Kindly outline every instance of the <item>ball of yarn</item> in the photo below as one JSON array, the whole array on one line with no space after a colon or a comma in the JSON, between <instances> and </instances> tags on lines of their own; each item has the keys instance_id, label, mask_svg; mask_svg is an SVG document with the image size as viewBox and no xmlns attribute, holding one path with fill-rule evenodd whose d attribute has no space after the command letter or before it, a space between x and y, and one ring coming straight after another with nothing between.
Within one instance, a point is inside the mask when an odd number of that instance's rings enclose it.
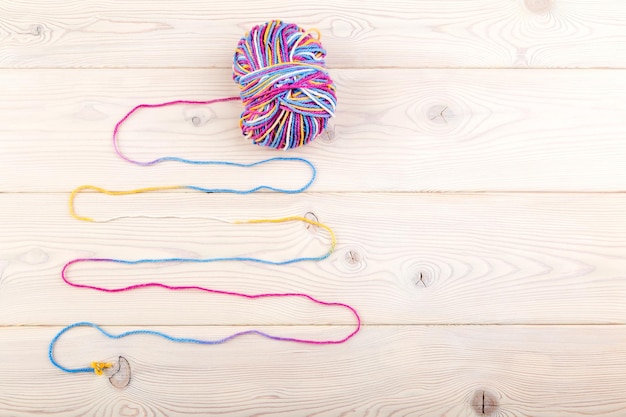
<instances>
[{"instance_id":1,"label":"ball of yarn","mask_svg":"<svg viewBox=\"0 0 626 417\"><path fill-rule=\"evenodd\" d=\"M240 96L244 105L244 110L241 115L240 124L243 135L257 144L277 149L287 149L305 145L317 137L327 126L329 118L333 116L336 106L336 96L335 87L325 67L326 52L319 40L319 31L306 31L294 24L286 23L277 20L253 27L239 42L234 56L233 79L240 85L241 91Z\"/></svg>"}]
</instances>

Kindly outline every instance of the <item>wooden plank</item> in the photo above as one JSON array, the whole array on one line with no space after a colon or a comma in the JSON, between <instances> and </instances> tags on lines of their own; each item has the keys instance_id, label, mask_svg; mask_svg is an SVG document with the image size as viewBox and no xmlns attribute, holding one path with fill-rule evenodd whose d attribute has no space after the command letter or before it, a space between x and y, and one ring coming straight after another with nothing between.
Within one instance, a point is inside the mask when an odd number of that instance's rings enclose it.
<instances>
[{"instance_id":1,"label":"wooden plank","mask_svg":"<svg viewBox=\"0 0 626 417\"><path fill-rule=\"evenodd\" d=\"M626 223L624 194L422 194L332 194L231 196L184 193L164 193L114 198L93 194L79 196L78 213L102 219L119 216L171 216L163 219L129 218L98 224L75 221L67 213L67 194L0 194L0 267L0 324L58 324L86 320L107 324L223 324L354 324L354 318L345 310L320 307L302 300L244 301L230 297L152 289L114 295L67 287L60 279L61 268L69 260L80 257L112 257L128 259L166 257L256 256L279 261L295 256L314 256L325 252L329 238L298 223L269 225L229 225L208 219L212 217L231 219L274 218L311 212L335 230L338 240L337 250L328 260L283 266L266 266L240 262L211 264L122 267L87 265L71 269L70 276L77 282L114 287L155 280L174 285L202 285L213 288L254 294L269 292L306 292L322 300L348 303L358 310L367 324L440 324L444 323L563 324L626 323Z\"/></svg>"},{"instance_id":2,"label":"wooden plank","mask_svg":"<svg viewBox=\"0 0 626 417\"><path fill-rule=\"evenodd\" d=\"M234 48L240 37L252 26L277 17L295 22L306 28L315 27L320 29L329 54L328 62L331 67L506 67L533 68L558 67L626 67L626 6L622 0L576 1L529 0L510 1L490 0L388 1L383 4L375 0L338 3L332 0L321 0L314 3L286 4L277 0L253 3L247 0L203 1L199 0L118 2L109 0L79 1L51 1L32 7L31 3L23 0L3 0L0 11L0 66L7 67L120 67L124 68L167 67L230 67Z\"/></svg>"},{"instance_id":3,"label":"wooden plank","mask_svg":"<svg viewBox=\"0 0 626 417\"><path fill-rule=\"evenodd\" d=\"M335 74L339 90L339 110L334 122L334 136L289 153L270 151L250 144L239 133L237 120L241 106L237 102L208 106L187 106L143 111L125 125L121 137L121 147L130 156L144 160L165 155L250 162L274 156L301 156L309 158L320 168L314 191L616 191L626 189L626 170L622 159L626 151L623 94L626 84L626 71L504 70L336 70ZM115 155L109 140L113 126L130 108L141 102L161 102L178 98L205 99L238 94L227 70L54 70L7 70L0 73L6 99L0 104L0 136L0 164L8 175L0 175L0 191L68 191L84 182L119 189L161 184L248 187L268 182L277 186L296 187L307 182L309 169L291 163L247 170L216 168L184 167L173 163L148 169L132 166Z\"/></svg>"},{"instance_id":4,"label":"wooden plank","mask_svg":"<svg viewBox=\"0 0 626 417\"><path fill-rule=\"evenodd\" d=\"M113 342L86 332L70 333L58 346L57 358L68 366L82 366L92 360L113 360L124 354L131 366L131 384L123 390L114 389L105 378L90 374L72 375L61 372L46 361L47 345L59 328L0 328L0 360L3 370L0 374L0 411L4 415L19 416L44 415L62 417L120 415L182 416L218 414L228 416L260 415L371 416L497 416L596 416L619 417L626 413L626 396L624 388L626 341L622 326L557 327L501 326L471 327L408 326L368 327L348 344L335 346L298 346L251 337L241 338L220 346L176 345L141 335ZM217 336L238 330L232 328L176 327L157 330L206 336ZM486 399L485 414L482 408L483 392Z\"/></svg>"}]
</instances>

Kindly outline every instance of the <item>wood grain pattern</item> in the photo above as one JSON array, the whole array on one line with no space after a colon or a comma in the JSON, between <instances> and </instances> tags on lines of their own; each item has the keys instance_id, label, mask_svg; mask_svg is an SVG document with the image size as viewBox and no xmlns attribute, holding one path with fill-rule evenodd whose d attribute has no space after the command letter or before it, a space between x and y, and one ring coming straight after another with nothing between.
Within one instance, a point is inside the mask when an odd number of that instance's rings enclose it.
<instances>
[{"instance_id":1,"label":"wood grain pattern","mask_svg":"<svg viewBox=\"0 0 626 417\"><path fill-rule=\"evenodd\" d=\"M300 301L247 301L196 293L174 294L156 289L114 295L70 288L60 281L60 269L71 258L88 256L132 259L175 256L202 257L248 255L277 260L324 253L328 240L324 234L307 230L303 224L262 225L226 225L207 218L245 219L252 217L272 218L311 212L334 229L339 240L336 252L325 262L273 267L242 263L129 267L90 265L73 268L69 275L79 282L116 287L155 279L173 285L194 284L249 293L305 291L327 301L340 301L355 306L368 324L518 323L523 324L626 323L626 218L622 216L626 194L518 194L492 195L336 194L228 196L185 193L166 193L115 198L88 193L80 198L78 210L99 219L120 216L175 216L163 219L129 218L98 224L75 221L66 214L67 194L0 194L5 217L0 219L0 261L3 265L0 281L0 319L3 324L61 324L89 319L103 324L337 324L349 325L355 320L345 310L324 308Z\"/></svg>"},{"instance_id":2,"label":"wood grain pattern","mask_svg":"<svg viewBox=\"0 0 626 417\"><path fill-rule=\"evenodd\" d=\"M620 191L626 189L626 171L622 160L626 150L625 99L626 71L478 70L336 70L340 107L334 122L334 135L287 155L308 157L320 168L314 191ZM141 102L161 102L178 98L203 99L238 94L227 70L54 70L11 70L0 73L6 96L0 107L0 133L7 139L0 141L0 163L9 175L0 176L0 191L46 191L67 192L84 182L117 189L166 184L193 184L211 186L251 187L266 182L287 188L306 183L310 171L295 164L269 166L252 170L188 167L172 163L146 170L124 162L113 153L110 137L113 126L130 108ZM123 127L121 146L129 156L146 160L169 154L193 158L220 159L250 162L278 155L247 143L238 130L239 103L227 103L213 106L185 106L140 112Z\"/></svg>"},{"instance_id":3,"label":"wood grain pattern","mask_svg":"<svg viewBox=\"0 0 626 417\"><path fill-rule=\"evenodd\" d=\"M227 68L231 66L232 52L239 38L252 26L274 18L293 21L305 27L318 27L323 34L323 41L329 52L328 62L331 67L514 67L525 68L570 67L580 68L601 67L622 68L626 66L626 11L621 0L577 1L553 0L459 0L417 1L395 0L382 3L375 0L346 1L322 0L313 3L287 4L276 0L259 3L246 0L210 1L193 0L116 2L109 0L46 2L35 7L25 0L4 0L0 8L0 65L4 67L96 67L140 68L145 67L196 67Z\"/></svg>"},{"instance_id":4,"label":"wood grain pattern","mask_svg":"<svg viewBox=\"0 0 626 417\"><path fill-rule=\"evenodd\" d=\"M508 417L595 416L619 417L626 413L626 395L622 384L626 366L623 356L626 345L623 326L453 326L369 326L347 345L320 347L295 346L248 337L220 346L173 345L146 337L135 337L113 342L82 332L71 334L59 345L58 358L68 365L79 365L95 359L114 359L122 353L130 361L133 382L126 390L117 390L105 379L88 374L69 375L52 368L46 360L47 344L58 328L0 328L0 363L4 364L0 377L0 408L5 416L32 416L46 409L46 415L63 417L124 415L147 416L223 415L227 416L278 415L319 416L480 416L471 405L476 394L486 391L493 394L496 404L491 415ZM199 335L215 336L232 332L234 328L176 327L158 330Z\"/></svg>"},{"instance_id":5,"label":"wood grain pattern","mask_svg":"<svg viewBox=\"0 0 626 417\"><path fill-rule=\"evenodd\" d=\"M625 416L626 290L626 141L626 3L622 0L345 0L287 4L279 1L221 0L47 1L1 0L0 5L0 417L60 416L223 416L616 417ZM294 163L268 165L249 170L167 164L150 168L134 167L115 156L109 139L114 125L133 105L180 99L208 99L239 94L229 71L235 43L251 26L278 17L321 30L339 97L338 113L329 131L312 145L285 154L247 144L236 127L241 105L186 106L141 112L124 127L121 145L125 153L142 161L165 155L246 162L284 155L310 158L320 170L314 186L304 195L257 194L248 196L171 192L113 198L86 192L77 199L78 212L110 222L92 224L71 220L66 208L70 190L85 183L116 189L175 184L243 188L264 184L291 189L307 182L309 169ZM297 222L271 225L231 225L212 218L243 219L307 214L329 225L337 232L338 248L325 262L273 267L234 262L134 267L79 265L69 271L76 282L115 286L148 281L197 285L246 293L303 292L322 300L348 303L360 311L365 327L345 345L312 346L243 337L218 346L178 345L142 335L113 342L82 328L69 334L58 345L57 358L66 366L85 366L93 360L129 359L132 383L121 390L92 375L69 375L54 368L47 359L49 341L64 325L91 320L114 332L140 327L191 337L216 338L254 327L278 336L336 340L352 332L355 318L343 309L319 306L299 299L247 300L189 292L173 294L156 288L115 295L71 288L60 281L60 269L75 257L167 257L256 256L274 260L325 253L329 240L322 231Z\"/></svg>"}]
</instances>

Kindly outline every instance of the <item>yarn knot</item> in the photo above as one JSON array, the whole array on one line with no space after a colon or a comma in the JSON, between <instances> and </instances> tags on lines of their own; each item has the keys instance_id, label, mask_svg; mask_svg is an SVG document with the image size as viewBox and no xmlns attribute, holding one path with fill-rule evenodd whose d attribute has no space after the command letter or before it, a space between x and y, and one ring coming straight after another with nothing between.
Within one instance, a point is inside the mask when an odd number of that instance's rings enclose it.
<instances>
[{"instance_id":1,"label":"yarn knot","mask_svg":"<svg viewBox=\"0 0 626 417\"><path fill-rule=\"evenodd\" d=\"M94 373L99 376L103 375L104 368L105 369L110 368L114 365L112 363L104 362L92 362L90 366L94 369Z\"/></svg>"}]
</instances>

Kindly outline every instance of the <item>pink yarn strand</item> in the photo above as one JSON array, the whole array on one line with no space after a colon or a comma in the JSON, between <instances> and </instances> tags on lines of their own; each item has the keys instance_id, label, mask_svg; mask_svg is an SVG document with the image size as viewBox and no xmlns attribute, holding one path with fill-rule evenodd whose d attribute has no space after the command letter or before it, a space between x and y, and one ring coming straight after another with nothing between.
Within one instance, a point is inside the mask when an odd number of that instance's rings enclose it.
<instances>
[{"instance_id":1,"label":"pink yarn strand","mask_svg":"<svg viewBox=\"0 0 626 417\"><path fill-rule=\"evenodd\" d=\"M124 117L118 121L114 128L112 139L113 139L113 146L116 153L119 157L128 162L138 165L146 166L153 165L165 159L170 159L168 158L161 158L147 162L143 162L131 159L120 151L118 141L119 143L118 137L121 126L137 111L144 108L158 108L179 105L206 105L224 102L235 101L241 101L237 95L232 97L227 97L203 101L185 100L177 100L166 102L153 104L145 103L139 104L126 113Z\"/></svg>"},{"instance_id":2,"label":"pink yarn strand","mask_svg":"<svg viewBox=\"0 0 626 417\"><path fill-rule=\"evenodd\" d=\"M294 297L307 299L316 304L329 307L339 307L350 311L355 320L355 327L353 331L342 339L334 340L316 340L296 338L287 338L268 335L266 337L277 340L286 340L304 344L319 345L340 344L344 343L353 337L360 331L362 324L361 318L356 310L351 306L347 304L339 302L330 302L319 300L308 294L302 293L272 293L250 294L232 291L218 290L194 285L178 286L173 286L157 282L150 282L132 285L116 288L108 288L92 285L75 283L67 278L67 270L74 264L82 262L103 262L120 263L114 259L100 258L79 258L66 263L62 269L61 276L64 282L72 287L84 289L89 289L107 293L118 293L147 288L155 287L175 291L194 290L201 291L212 294L232 296L249 299Z\"/></svg>"}]
</instances>

